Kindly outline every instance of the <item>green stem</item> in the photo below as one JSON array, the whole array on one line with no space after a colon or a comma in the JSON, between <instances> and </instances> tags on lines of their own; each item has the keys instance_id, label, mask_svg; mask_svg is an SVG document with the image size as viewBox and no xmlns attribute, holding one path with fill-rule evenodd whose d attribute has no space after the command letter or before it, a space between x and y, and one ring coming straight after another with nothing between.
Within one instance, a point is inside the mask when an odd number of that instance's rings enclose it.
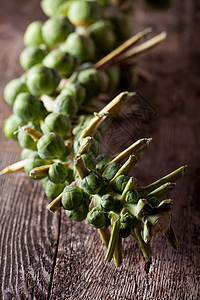
<instances>
[{"instance_id":1,"label":"green stem","mask_svg":"<svg viewBox=\"0 0 200 300\"><path fill-rule=\"evenodd\" d=\"M89 169L86 166L81 156L77 156L74 160L74 164L75 168L79 175L81 179L85 178L89 173Z\"/></svg>"},{"instance_id":2,"label":"green stem","mask_svg":"<svg viewBox=\"0 0 200 300\"><path fill-rule=\"evenodd\" d=\"M154 190L145 196L145 199L150 199L152 197L157 197L158 199L164 196L170 192L170 191L174 189L176 185L175 183L168 182Z\"/></svg>"},{"instance_id":3,"label":"green stem","mask_svg":"<svg viewBox=\"0 0 200 300\"><path fill-rule=\"evenodd\" d=\"M125 190L124 188L121 198L121 200L123 203L126 196L126 193L130 190L135 189L136 185L137 185L137 181L134 177L130 177L130 178L126 186L125 185Z\"/></svg>"},{"instance_id":4,"label":"green stem","mask_svg":"<svg viewBox=\"0 0 200 300\"><path fill-rule=\"evenodd\" d=\"M108 227L105 228L100 228L99 227L98 232L101 238L103 245L106 246L107 249L109 243L110 237L110 231Z\"/></svg>"},{"instance_id":5,"label":"green stem","mask_svg":"<svg viewBox=\"0 0 200 300\"><path fill-rule=\"evenodd\" d=\"M42 165L44 166L37 167L31 170L29 174L29 176L34 177L45 175L48 175L48 172L51 165Z\"/></svg>"},{"instance_id":6,"label":"green stem","mask_svg":"<svg viewBox=\"0 0 200 300\"><path fill-rule=\"evenodd\" d=\"M109 263L112 260L116 245L116 244L118 240L120 228L121 221L120 223L120 218L117 218L114 222L113 220L113 224L110 238L107 251L106 254L105 261L106 259Z\"/></svg>"},{"instance_id":7,"label":"green stem","mask_svg":"<svg viewBox=\"0 0 200 300\"><path fill-rule=\"evenodd\" d=\"M165 176L154 182L147 186L143 187L139 187L138 190L142 189L143 190L147 191L149 193L156 189L162 185L168 182L174 182L179 179L183 176L187 167L187 165L186 165L179 168Z\"/></svg>"},{"instance_id":8,"label":"green stem","mask_svg":"<svg viewBox=\"0 0 200 300\"><path fill-rule=\"evenodd\" d=\"M172 226L171 225L169 231L165 233L165 235L169 242L172 247L176 250L178 249L179 243L178 245L178 240L176 236L175 232Z\"/></svg>"},{"instance_id":9,"label":"green stem","mask_svg":"<svg viewBox=\"0 0 200 300\"><path fill-rule=\"evenodd\" d=\"M47 207L48 210L52 212L55 212L59 210L62 206L62 201L61 203L62 197L62 193L54 199Z\"/></svg>"},{"instance_id":10,"label":"green stem","mask_svg":"<svg viewBox=\"0 0 200 300\"><path fill-rule=\"evenodd\" d=\"M87 137L86 137L83 144L80 148L78 152L78 155L82 155L83 153L88 151L91 146L93 142L93 137L89 136Z\"/></svg>"},{"instance_id":11,"label":"green stem","mask_svg":"<svg viewBox=\"0 0 200 300\"><path fill-rule=\"evenodd\" d=\"M138 241L143 255L145 259L145 260L149 260L149 258L150 258L152 254L152 250L150 244L151 243L145 243L141 237L140 231L136 228L134 228L135 237L136 236Z\"/></svg>"},{"instance_id":12,"label":"green stem","mask_svg":"<svg viewBox=\"0 0 200 300\"><path fill-rule=\"evenodd\" d=\"M23 130L33 139L33 140L38 141L43 135L41 132L28 126L24 126L20 129Z\"/></svg>"},{"instance_id":13,"label":"green stem","mask_svg":"<svg viewBox=\"0 0 200 300\"><path fill-rule=\"evenodd\" d=\"M122 244L122 238L120 237L118 237L114 252L113 256L114 258L115 265L117 268L120 267L121 263L122 265L123 259Z\"/></svg>"}]
</instances>

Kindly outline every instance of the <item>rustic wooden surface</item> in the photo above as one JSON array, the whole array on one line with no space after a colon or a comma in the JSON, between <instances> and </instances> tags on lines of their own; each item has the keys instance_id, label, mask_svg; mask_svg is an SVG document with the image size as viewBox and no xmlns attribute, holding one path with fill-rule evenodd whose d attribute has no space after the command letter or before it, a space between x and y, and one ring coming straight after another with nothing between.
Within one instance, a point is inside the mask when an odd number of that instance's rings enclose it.
<instances>
[{"instance_id":1,"label":"rustic wooden surface","mask_svg":"<svg viewBox=\"0 0 200 300\"><path fill-rule=\"evenodd\" d=\"M153 247L154 255L149 263L145 264L137 244L130 239L124 241L124 263L117 271L112 263L108 265L104 260L105 252L95 231L85 223L77 224L67 219L63 213L51 214L46 209L47 200L39 183L28 179L23 173L0 177L1 194L0 199L0 299L89 299L94 300L107 299L199 299L200 259L200 248L199 227L200 223L199 186L200 173L199 160L199 103L200 91L199 84L200 66L199 43L200 21L200 1L176 0L168 11L152 11L139 1L133 21L136 31L150 25L158 32L165 29L168 33L167 41L140 59L140 66L150 72L154 80L140 83L139 89L151 102L158 112L156 119L141 123L141 130L134 133L135 137L140 136L153 137L154 141L151 148L141 162L137 170L137 175L144 184L151 181L183 164L188 164L188 169L184 178L178 182L176 191L172 193L174 199L173 216L173 224L179 239L180 246L177 252L171 249L166 240L160 236L155 237ZM0 91L1 95L0 110L0 126L4 119L11 113L11 109L2 99L3 88L8 81L22 73L18 61L18 57L23 47L22 37L26 27L32 21L45 19L37 0L9 0L2 3L0 14L0 37L1 41L0 62ZM20 148L16 142L6 139L0 130L0 168L18 160L20 156Z\"/></svg>"}]
</instances>

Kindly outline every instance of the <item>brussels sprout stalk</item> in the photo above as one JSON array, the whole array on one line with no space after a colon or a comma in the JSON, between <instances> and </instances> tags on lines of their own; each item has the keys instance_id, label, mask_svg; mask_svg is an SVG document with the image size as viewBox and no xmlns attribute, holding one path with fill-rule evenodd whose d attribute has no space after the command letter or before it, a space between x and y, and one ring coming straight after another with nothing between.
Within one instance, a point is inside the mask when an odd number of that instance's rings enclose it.
<instances>
[{"instance_id":1,"label":"brussels sprout stalk","mask_svg":"<svg viewBox=\"0 0 200 300\"><path fill-rule=\"evenodd\" d=\"M149 199L153 197L157 197L158 199L169 193L170 191L174 189L176 185L175 183L168 182L163 185L159 187L151 192L144 198Z\"/></svg>"},{"instance_id":2,"label":"brussels sprout stalk","mask_svg":"<svg viewBox=\"0 0 200 300\"><path fill-rule=\"evenodd\" d=\"M108 247L109 242L110 238L110 231L108 227L104 228L100 228L99 227L98 232L101 238L102 242L104 246Z\"/></svg>"},{"instance_id":3,"label":"brussels sprout stalk","mask_svg":"<svg viewBox=\"0 0 200 300\"><path fill-rule=\"evenodd\" d=\"M79 139L79 140L86 137L87 136L91 133L98 123L99 122L99 118L105 114L108 114L109 112L109 117L113 115L119 111L124 105L127 102L134 96L136 95L136 93L122 92L117 96L107 105L97 114L95 114L94 118L90 121L88 125L83 131Z\"/></svg>"},{"instance_id":4,"label":"brussels sprout stalk","mask_svg":"<svg viewBox=\"0 0 200 300\"><path fill-rule=\"evenodd\" d=\"M113 254L115 266L118 268L122 264L123 260L122 244L122 238L120 237L118 237L114 252L114 254Z\"/></svg>"},{"instance_id":5,"label":"brussels sprout stalk","mask_svg":"<svg viewBox=\"0 0 200 300\"><path fill-rule=\"evenodd\" d=\"M141 232L140 231L136 226L133 231L134 231L134 234L138 241L143 255L145 259L146 260L148 261L152 254L152 250L150 244L151 243L145 243L142 238L141 236Z\"/></svg>"},{"instance_id":6,"label":"brussels sprout stalk","mask_svg":"<svg viewBox=\"0 0 200 300\"><path fill-rule=\"evenodd\" d=\"M116 174L109 183L107 189L111 188L116 178L121 175L128 175L130 171L134 168L137 162L137 160L135 156L133 155L132 154L129 158L122 166Z\"/></svg>"},{"instance_id":7,"label":"brussels sprout stalk","mask_svg":"<svg viewBox=\"0 0 200 300\"><path fill-rule=\"evenodd\" d=\"M121 62L125 62L124 61L133 57L144 52L145 51L153 47L164 40L165 40L166 36L167 36L166 32L163 32L149 40L134 48L130 50L123 53L116 58L115 63L118 64Z\"/></svg>"},{"instance_id":8,"label":"brussels sprout stalk","mask_svg":"<svg viewBox=\"0 0 200 300\"><path fill-rule=\"evenodd\" d=\"M24 167L27 161L27 159L23 160L22 160L10 165L6 167L2 170L0 171L0 175L6 174L7 173L11 173L18 172L25 169L24 168Z\"/></svg>"},{"instance_id":9,"label":"brussels sprout stalk","mask_svg":"<svg viewBox=\"0 0 200 300\"><path fill-rule=\"evenodd\" d=\"M142 38L144 37L152 31L151 28L147 28L133 36L118 47L114 50L99 61L93 66L97 69L103 68L106 64L110 62L120 54L126 50Z\"/></svg>"},{"instance_id":10,"label":"brussels sprout stalk","mask_svg":"<svg viewBox=\"0 0 200 300\"><path fill-rule=\"evenodd\" d=\"M120 228L121 220L120 222L120 217L119 217L113 213L112 214L112 229L110 238L107 251L106 253L105 260L107 260L109 263L112 260L116 245L118 240Z\"/></svg>"},{"instance_id":11,"label":"brussels sprout stalk","mask_svg":"<svg viewBox=\"0 0 200 300\"><path fill-rule=\"evenodd\" d=\"M52 212L56 212L57 211L61 208L62 208L62 204L61 199L62 201L62 194L64 193L62 193L58 196L51 202L49 204L47 207L48 210Z\"/></svg>"},{"instance_id":12,"label":"brussels sprout stalk","mask_svg":"<svg viewBox=\"0 0 200 300\"><path fill-rule=\"evenodd\" d=\"M74 162L75 168L79 175L81 179L85 178L89 173L90 172L88 168L86 166L81 156L77 156L74 160Z\"/></svg>"},{"instance_id":13,"label":"brussels sprout stalk","mask_svg":"<svg viewBox=\"0 0 200 300\"><path fill-rule=\"evenodd\" d=\"M79 151L78 152L78 156L81 156L83 153L88 152L89 149L93 142L93 138L90 136L86 138L85 139L83 145L81 146Z\"/></svg>"},{"instance_id":14,"label":"brussels sprout stalk","mask_svg":"<svg viewBox=\"0 0 200 300\"><path fill-rule=\"evenodd\" d=\"M38 141L43 135L41 132L28 126L24 126L19 130L24 130L27 134L33 138L33 140Z\"/></svg>"},{"instance_id":15,"label":"brussels sprout stalk","mask_svg":"<svg viewBox=\"0 0 200 300\"><path fill-rule=\"evenodd\" d=\"M130 146L126 149L117 155L116 156L114 159L109 162L106 166L111 163L115 162L119 163L120 162L126 158L130 155L132 154L136 154L138 149L142 146L144 146L150 143L152 139L150 138L145 138L141 139L137 141Z\"/></svg>"},{"instance_id":16,"label":"brussels sprout stalk","mask_svg":"<svg viewBox=\"0 0 200 300\"><path fill-rule=\"evenodd\" d=\"M168 182L173 182L181 178L184 174L187 167L187 165L181 167L169 174L163 177L147 186L143 187L138 187L138 190L142 189L143 190L147 191L149 193L158 188L162 185Z\"/></svg>"},{"instance_id":17,"label":"brussels sprout stalk","mask_svg":"<svg viewBox=\"0 0 200 300\"><path fill-rule=\"evenodd\" d=\"M168 240L171 246L176 250L178 249L178 241L176 235L172 226L170 226L170 228L165 234L165 236Z\"/></svg>"},{"instance_id":18,"label":"brussels sprout stalk","mask_svg":"<svg viewBox=\"0 0 200 300\"><path fill-rule=\"evenodd\" d=\"M48 172L51 165L42 165L44 166L37 167L31 170L29 174L29 176L34 177L40 176L43 175L48 175Z\"/></svg>"}]
</instances>

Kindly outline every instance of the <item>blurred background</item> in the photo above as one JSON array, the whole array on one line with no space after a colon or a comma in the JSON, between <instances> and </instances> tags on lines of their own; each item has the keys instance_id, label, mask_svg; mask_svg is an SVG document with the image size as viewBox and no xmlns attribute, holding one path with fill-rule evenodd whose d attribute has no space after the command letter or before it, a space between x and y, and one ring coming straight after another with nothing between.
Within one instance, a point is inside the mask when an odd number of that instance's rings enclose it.
<instances>
[{"instance_id":1,"label":"blurred background","mask_svg":"<svg viewBox=\"0 0 200 300\"><path fill-rule=\"evenodd\" d=\"M154 255L149 263L145 263L136 243L126 238L124 245L124 263L117 271L113 264L108 265L104 260L104 250L101 246L101 242L95 231L85 223L77 224L66 218L63 212L52 214L45 209L48 201L39 182L28 179L23 173L1 176L0 181L1 190L0 203L0 281L1 285L0 298L5 299L147 299L199 299L200 256L200 239L199 235L200 223L199 186L200 177L199 152L200 142L199 138L200 120L199 107L200 87L199 83L200 69L200 45L198 36L200 31L200 1L175 0L166 10L153 9L142 1L136 1L132 21L134 33L151 26L156 34L164 30L168 33L166 41L139 57L139 67L144 75L139 81L137 89L153 107L152 113L136 127L126 126L123 138L123 143L128 145L139 137L153 137L152 145L136 169L136 175L144 185L151 182L184 164L189 165L185 175L177 184L176 190L170 194L174 201L172 223L178 236L180 247L176 253L162 236L156 236L153 241ZM0 14L0 39L1 43L0 60L0 127L0 164L2 168L20 159L20 147L17 142L5 138L2 131L3 122L11 113L11 108L3 99L3 90L7 82L21 75L23 71L19 63L19 55L24 47L23 35L28 24L36 20L42 21L47 18L40 9L40 0L10 0L2 4ZM105 146L109 149L109 137L105 141ZM116 146L120 139L117 135ZM116 143L112 139L112 146Z\"/></svg>"}]
</instances>

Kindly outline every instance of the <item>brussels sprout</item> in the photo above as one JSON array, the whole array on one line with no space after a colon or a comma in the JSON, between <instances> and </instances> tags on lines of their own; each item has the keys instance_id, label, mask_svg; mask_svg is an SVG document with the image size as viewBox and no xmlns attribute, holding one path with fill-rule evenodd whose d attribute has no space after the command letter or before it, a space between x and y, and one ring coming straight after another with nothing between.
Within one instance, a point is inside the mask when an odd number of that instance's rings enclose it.
<instances>
[{"instance_id":1,"label":"brussels sprout","mask_svg":"<svg viewBox=\"0 0 200 300\"><path fill-rule=\"evenodd\" d=\"M42 120L47 113L46 109L45 109L42 101L40 101L34 96L28 93L20 93L17 97L14 104L13 108L13 112L17 115L23 120L27 122L30 121L37 121Z\"/></svg>"},{"instance_id":2,"label":"brussels sprout","mask_svg":"<svg viewBox=\"0 0 200 300\"><path fill-rule=\"evenodd\" d=\"M96 159L98 161L99 161L97 165L96 166L96 170L100 170L107 164L112 160L108 155L104 154L101 154L97 156Z\"/></svg>"},{"instance_id":3,"label":"brussels sprout","mask_svg":"<svg viewBox=\"0 0 200 300\"><path fill-rule=\"evenodd\" d=\"M42 0L41 2L41 6L44 12L47 16L53 16L63 14L63 15L67 15L67 12L70 5L73 0Z\"/></svg>"},{"instance_id":4,"label":"brussels sprout","mask_svg":"<svg viewBox=\"0 0 200 300\"><path fill-rule=\"evenodd\" d=\"M59 183L63 183L63 185L66 181L71 182L72 180L73 174L73 170L71 169L67 166L59 162L52 164L49 169L48 174L50 180L54 183L58 184Z\"/></svg>"},{"instance_id":5,"label":"brussels sprout","mask_svg":"<svg viewBox=\"0 0 200 300\"><path fill-rule=\"evenodd\" d=\"M62 196L62 204L64 208L64 209L71 210L77 209L81 204L82 203L84 194L82 189L76 186L66 186L64 190Z\"/></svg>"},{"instance_id":6,"label":"brussels sprout","mask_svg":"<svg viewBox=\"0 0 200 300\"><path fill-rule=\"evenodd\" d=\"M91 146L90 147L88 152L91 154L95 157L99 154L99 145L98 141L96 141L93 137L93 141ZM74 143L74 151L75 155L77 155L80 149L84 143L85 139L80 139L82 140L75 140Z\"/></svg>"},{"instance_id":7,"label":"brussels sprout","mask_svg":"<svg viewBox=\"0 0 200 300\"><path fill-rule=\"evenodd\" d=\"M25 92L28 92L28 90L27 86L23 81L21 78L16 78L18 79L14 79L9 82L8 83L5 88L4 91L4 97L7 103L13 105L16 98L18 94Z\"/></svg>"},{"instance_id":8,"label":"brussels sprout","mask_svg":"<svg viewBox=\"0 0 200 300\"><path fill-rule=\"evenodd\" d=\"M104 72L106 72L109 78L109 83L108 88L109 86L108 92L111 91L115 90L118 86L120 82L120 70L118 66L113 66L109 68Z\"/></svg>"},{"instance_id":9,"label":"brussels sprout","mask_svg":"<svg viewBox=\"0 0 200 300\"><path fill-rule=\"evenodd\" d=\"M34 158L29 158L26 162L25 166L24 167L25 173L29 176L30 171L35 168L40 166L45 165L51 164L51 161L47 160L44 160L40 158L34 157L36 158L32 157ZM36 179L41 179L45 177L47 175L42 175L40 176L39 176L35 178L31 177L31 178Z\"/></svg>"},{"instance_id":10,"label":"brussels sprout","mask_svg":"<svg viewBox=\"0 0 200 300\"><path fill-rule=\"evenodd\" d=\"M88 212L87 216L87 220L89 224L96 228L101 228L106 226L107 224L107 219L105 213L98 208L96 207L95 207L90 211Z\"/></svg>"},{"instance_id":11,"label":"brussels sprout","mask_svg":"<svg viewBox=\"0 0 200 300\"><path fill-rule=\"evenodd\" d=\"M91 170L95 169L96 163L95 157L89 153L85 153L81 155L82 158L86 166L89 170Z\"/></svg>"},{"instance_id":12,"label":"brussels sprout","mask_svg":"<svg viewBox=\"0 0 200 300\"><path fill-rule=\"evenodd\" d=\"M48 54L48 50L46 46L42 45L40 47L34 46L30 46L24 49L21 54L20 57L20 63L22 67L26 70L29 69L35 65L41 63L46 55Z\"/></svg>"},{"instance_id":13,"label":"brussels sprout","mask_svg":"<svg viewBox=\"0 0 200 300\"><path fill-rule=\"evenodd\" d=\"M138 199L142 199L146 197L145 196L149 193L148 192L144 190L140 190L139 192L138 190Z\"/></svg>"},{"instance_id":14,"label":"brussels sprout","mask_svg":"<svg viewBox=\"0 0 200 300\"><path fill-rule=\"evenodd\" d=\"M63 89L62 88L61 94L68 94L72 96L74 98L78 105L82 104L85 99L86 93L86 91L84 87L78 82L74 83L69 83L67 87Z\"/></svg>"},{"instance_id":15,"label":"brussels sprout","mask_svg":"<svg viewBox=\"0 0 200 300\"><path fill-rule=\"evenodd\" d=\"M71 4L68 11L68 16L70 20L75 26L79 26L81 25L85 26L90 24L96 20L100 17L100 8L97 2L95 2L86 0L84 1L76 1L72 3Z\"/></svg>"},{"instance_id":16,"label":"brussels sprout","mask_svg":"<svg viewBox=\"0 0 200 300\"><path fill-rule=\"evenodd\" d=\"M121 219L121 224L126 224L126 226L130 227L132 226L134 222L134 218L131 214L127 212L128 213L122 214Z\"/></svg>"},{"instance_id":17,"label":"brussels sprout","mask_svg":"<svg viewBox=\"0 0 200 300\"><path fill-rule=\"evenodd\" d=\"M18 135L18 139L19 143L21 146L21 147L26 148L33 150L36 150L37 148L37 142L31 137L30 137L23 129L19 131ZM39 131L40 131L39 125L38 127L35 123L31 122L30 122L26 125L28 126Z\"/></svg>"},{"instance_id":18,"label":"brussels sprout","mask_svg":"<svg viewBox=\"0 0 200 300\"><path fill-rule=\"evenodd\" d=\"M21 155L21 160L24 160L28 158L39 158L40 160L40 157L37 151L34 151L30 149L26 149L26 148L22 150Z\"/></svg>"},{"instance_id":19,"label":"brussels sprout","mask_svg":"<svg viewBox=\"0 0 200 300\"><path fill-rule=\"evenodd\" d=\"M24 37L24 42L25 46L38 46L44 43L44 41L42 35L41 28L42 30L42 22L38 21L35 21L28 25L28 26L25 32Z\"/></svg>"},{"instance_id":20,"label":"brussels sprout","mask_svg":"<svg viewBox=\"0 0 200 300\"><path fill-rule=\"evenodd\" d=\"M51 133L47 133L42 136L37 143L37 147L39 156L43 159L57 159L64 160L69 153L70 151L65 145L64 141L61 137L61 136L56 133L50 132Z\"/></svg>"},{"instance_id":21,"label":"brussels sprout","mask_svg":"<svg viewBox=\"0 0 200 300\"><path fill-rule=\"evenodd\" d=\"M100 20L90 25L88 29L89 35L92 39L94 42L96 50L97 53L102 55L107 53L114 49L114 48L116 41L116 37L112 29L112 25L109 21L105 20Z\"/></svg>"},{"instance_id":22,"label":"brussels sprout","mask_svg":"<svg viewBox=\"0 0 200 300\"><path fill-rule=\"evenodd\" d=\"M120 168L120 165L118 163L112 162L114 163L109 164L105 169L102 175L103 179L107 181L108 182L112 179Z\"/></svg>"},{"instance_id":23,"label":"brussels sprout","mask_svg":"<svg viewBox=\"0 0 200 300\"><path fill-rule=\"evenodd\" d=\"M131 228L126 226L126 224L122 223L120 226L119 237L123 238L127 238L131 233Z\"/></svg>"},{"instance_id":24,"label":"brussels sprout","mask_svg":"<svg viewBox=\"0 0 200 300\"><path fill-rule=\"evenodd\" d=\"M132 25L126 15L122 13L118 13L118 14L109 16L109 19L111 22L113 26L113 30L118 41L120 43L130 38L132 34Z\"/></svg>"},{"instance_id":25,"label":"brussels sprout","mask_svg":"<svg viewBox=\"0 0 200 300\"><path fill-rule=\"evenodd\" d=\"M46 94L46 95L50 95L54 92L58 85L61 79L56 69L54 69L48 68L42 65L39 64L34 66L27 72L27 85L31 93L36 96L40 96Z\"/></svg>"},{"instance_id":26,"label":"brussels sprout","mask_svg":"<svg viewBox=\"0 0 200 300\"><path fill-rule=\"evenodd\" d=\"M88 208L85 202L83 201L81 205L75 210L65 210L66 215L73 220L78 222L83 221L86 217L88 212Z\"/></svg>"},{"instance_id":27,"label":"brussels sprout","mask_svg":"<svg viewBox=\"0 0 200 300\"><path fill-rule=\"evenodd\" d=\"M56 198L57 196L61 194L65 186L64 184L56 184L49 180L48 180L45 185L45 192L46 196L52 199Z\"/></svg>"},{"instance_id":28,"label":"brussels sprout","mask_svg":"<svg viewBox=\"0 0 200 300\"><path fill-rule=\"evenodd\" d=\"M69 34L73 32L74 31L74 27L73 26L67 18L63 16L57 16L49 19L43 24L42 29L42 35L45 42L45 43L51 47L57 46L58 45L65 41Z\"/></svg>"},{"instance_id":29,"label":"brussels sprout","mask_svg":"<svg viewBox=\"0 0 200 300\"><path fill-rule=\"evenodd\" d=\"M14 115L11 115L6 119L4 123L3 128L4 133L7 138L16 139L17 141L17 138L18 134L14 134L18 129L20 127L24 125L25 123L19 116L12 114Z\"/></svg>"},{"instance_id":30,"label":"brussels sprout","mask_svg":"<svg viewBox=\"0 0 200 300\"><path fill-rule=\"evenodd\" d=\"M56 50L53 50L45 57L43 61L43 65L50 68L56 68L60 75L66 76L67 77L71 75L74 71L76 66L76 59L70 54L61 50L57 49L54 49Z\"/></svg>"},{"instance_id":31,"label":"brussels sprout","mask_svg":"<svg viewBox=\"0 0 200 300\"><path fill-rule=\"evenodd\" d=\"M63 139L66 138L67 135L70 129L70 122L68 116L60 113L51 113L45 118L44 123L42 129L45 134L49 132L54 132L59 134Z\"/></svg>"},{"instance_id":32,"label":"brussels sprout","mask_svg":"<svg viewBox=\"0 0 200 300\"><path fill-rule=\"evenodd\" d=\"M102 196L101 201L100 203L103 208L108 211L113 210L114 210L115 204L116 206L116 201L112 195L110 194L106 194Z\"/></svg>"},{"instance_id":33,"label":"brussels sprout","mask_svg":"<svg viewBox=\"0 0 200 300\"><path fill-rule=\"evenodd\" d=\"M96 171L92 170L81 182L81 186L84 190L86 193L91 194L97 194L100 189L103 188L104 184L104 181L102 177Z\"/></svg>"},{"instance_id":34,"label":"brussels sprout","mask_svg":"<svg viewBox=\"0 0 200 300\"><path fill-rule=\"evenodd\" d=\"M67 94L61 94L57 96L55 102L54 101L53 111L56 113L61 113L68 116L70 120L72 120L76 114L78 110L78 106L76 102L72 96Z\"/></svg>"},{"instance_id":35,"label":"brussels sprout","mask_svg":"<svg viewBox=\"0 0 200 300\"><path fill-rule=\"evenodd\" d=\"M76 32L70 34L65 42L62 46L62 50L68 52L82 62L85 61L90 61L93 57L95 53L95 46L93 41L89 36L85 36L81 35Z\"/></svg>"},{"instance_id":36,"label":"brussels sprout","mask_svg":"<svg viewBox=\"0 0 200 300\"><path fill-rule=\"evenodd\" d=\"M129 180L129 177L124 175L119 175L115 180L113 185L113 189L118 193L122 193L125 187Z\"/></svg>"},{"instance_id":37,"label":"brussels sprout","mask_svg":"<svg viewBox=\"0 0 200 300\"><path fill-rule=\"evenodd\" d=\"M126 194L125 199L125 201L129 203L136 204L138 201L138 195L137 191L132 189L133 190L129 190Z\"/></svg>"},{"instance_id":38,"label":"brussels sprout","mask_svg":"<svg viewBox=\"0 0 200 300\"><path fill-rule=\"evenodd\" d=\"M85 69L80 71L78 74L77 81L85 87L86 91L87 99L89 99L98 95L101 91L101 86L99 74L97 70L93 68L88 68L90 69Z\"/></svg>"},{"instance_id":39,"label":"brussels sprout","mask_svg":"<svg viewBox=\"0 0 200 300\"><path fill-rule=\"evenodd\" d=\"M149 199L148 198L148 203L153 207L155 207L159 205L160 201L158 197L154 196L152 197Z\"/></svg>"}]
</instances>

